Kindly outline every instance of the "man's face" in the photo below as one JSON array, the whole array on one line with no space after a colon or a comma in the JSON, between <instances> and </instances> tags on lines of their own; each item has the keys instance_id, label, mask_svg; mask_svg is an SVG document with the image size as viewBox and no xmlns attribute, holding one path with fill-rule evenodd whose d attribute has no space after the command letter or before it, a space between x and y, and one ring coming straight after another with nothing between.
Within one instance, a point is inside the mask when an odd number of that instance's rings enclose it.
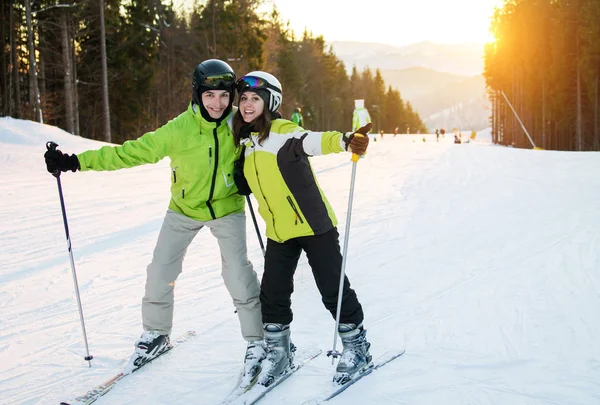
<instances>
[{"instance_id":1,"label":"man's face","mask_svg":"<svg viewBox=\"0 0 600 405\"><path fill-rule=\"evenodd\" d=\"M225 110L229 104L230 99L230 95L228 91L224 90L209 90L202 93L202 102L204 106L211 118L216 119L221 118Z\"/></svg>"}]
</instances>

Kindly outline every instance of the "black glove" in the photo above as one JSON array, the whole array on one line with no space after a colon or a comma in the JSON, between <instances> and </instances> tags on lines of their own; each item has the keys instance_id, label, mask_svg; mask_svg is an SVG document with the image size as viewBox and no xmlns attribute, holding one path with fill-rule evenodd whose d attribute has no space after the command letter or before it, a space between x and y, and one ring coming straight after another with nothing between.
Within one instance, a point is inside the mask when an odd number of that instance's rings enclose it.
<instances>
[{"instance_id":1,"label":"black glove","mask_svg":"<svg viewBox=\"0 0 600 405\"><path fill-rule=\"evenodd\" d=\"M234 164L234 171L233 176L234 182L238 189L238 194L245 196L249 196L252 192L244 175L243 170L243 166L244 162L243 159L238 159Z\"/></svg>"},{"instance_id":2,"label":"black glove","mask_svg":"<svg viewBox=\"0 0 600 405\"><path fill-rule=\"evenodd\" d=\"M50 149L45 152L44 156L48 172L54 174L60 171L65 172L70 170L74 172L80 169L80 165L76 155L74 154L71 155L63 153L57 149Z\"/></svg>"}]
</instances>

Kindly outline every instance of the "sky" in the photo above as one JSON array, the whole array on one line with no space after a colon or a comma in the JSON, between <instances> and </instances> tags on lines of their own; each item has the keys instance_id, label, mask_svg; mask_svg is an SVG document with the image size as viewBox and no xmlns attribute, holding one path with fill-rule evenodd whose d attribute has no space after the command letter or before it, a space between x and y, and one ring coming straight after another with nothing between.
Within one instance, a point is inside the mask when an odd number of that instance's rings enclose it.
<instances>
[{"instance_id":1,"label":"sky","mask_svg":"<svg viewBox=\"0 0 600 405\"><path fill-rule=\"evenodd\" d=\"M305 29L316 35L323 35L327 42L346 41L372 42L400 46L426 41L443 44L449 43L453 44L468 42L485 43L490 41L489 26L494 7L501 7L505 0L420 0L416 1L400 0L266 0L260 10L267 11L276 6L284 22L289 21L292 28L300 37ZM182 4L189 9L194 0L175 0L175 4Z\"/></svg>"},{"instance_id":2,"label":"sky","mask_svg":"<svg viewBox=\"0 0 600 405\"><path fill-rule=\"evenodd\" d=\"M350 229L345 229L352 166L347 153L312 158L315 173L339 220L340 235L349 235L346 271L361 301L373 357L405 347L406 354L349 388L330 405L397 404L426 405L592 405L600 403L600 271L600 157L597 152L562 152L525 150L489 145L489 134L479 133L475 142L458 145L449 137L435 143L435 135L387 135L371 144L366 157L358 162ZM43 157L46 141L53 140L68 154L99 147L103 144L73 136L57 128L23 120L0 118L0 361L0 405L49 405L72 399L118 373L126 363L141 332L141 305L146 271L169 200L169 161L113 172L64 173L61 177L92 363L88 368L55 179L46 172ZM231 301L221 279L217 244L210 232L202 230L189 248L177 283L173 337L193 329L197 335L119 383L94 405L220 405L238 380L245 348ZM291 337L300 352L311 348L332 349L334 321L323 307L304 254L296 271ZM334 368L330 359L321 354L261 401L259 405L299 405L328 393ZM246 216L249 257L260 277L264 263L250 215ZM258 217L260 231L264 239L264 223Z\"/></svg>"},{"instance_id":3,"label":"sky","mask_svg":"<svg viewBox=\"0 0 600 405\"><path fill-rule=\"evenodd\" d=\"M317 35L323 35L327 41L351 41L383 43L398 46L424 41L439 43L487 42L489 38L489 26L494 7L505 3L501 0L420 0L416 1L400 0L268 0L276 5L284 21L289 20L293 30L301 34L305 28Z\"/></svg>"}]
</instances>

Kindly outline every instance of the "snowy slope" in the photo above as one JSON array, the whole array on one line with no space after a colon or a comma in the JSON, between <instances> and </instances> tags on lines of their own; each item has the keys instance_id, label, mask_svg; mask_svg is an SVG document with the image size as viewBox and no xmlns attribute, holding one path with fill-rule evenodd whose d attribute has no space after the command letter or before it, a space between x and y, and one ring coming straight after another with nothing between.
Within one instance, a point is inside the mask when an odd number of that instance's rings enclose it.
<instances>
[{"instance_id":1,"label":"snowy slope","mask_svg":"<svg viewBox=\"0 0 600 405\"><path fill-rule=\"evenodd\" d=\"M429 134L425 143L414 137L388 135L372 144L367 157L359 162L350 236L347 272L365 308L365 322L374 355L390 347L406 346L407 354L348 390L331 404L600 404L600 271L600 155L596 153L568 153L505 148L478 142L454 146L451 135L437 144ZM63 174L62 181L91 354L95 357L91 369L87 366L55 179L46 172L42 156L48 139L59 143L63 151L78 152L102 144L66 134L61 130L27 121L0 118L0 224L0 405L58 404L115 375L125 363L141 330L141 304L146 270L168 202L169 162L115 172ZM202 231L190 247L177 285L174 336L193 328L199 335L121 383L96 404L218 404L229 392L242 365L244 346L230 299L221 281L216 242L210 233ZM332 347L334 322L323 308L309 268L303 258L296 274L292 336L297 347L319 346L326 351ZM300 404L328 387L333 370L330 360L321 355L266 398L260 404ZM340 221L340 234L344 231L351 167L346 154L313 158L316 173ZM252 221L248 215L249 255L260 275L263 262Z\"/></svg>"}]
</instances>

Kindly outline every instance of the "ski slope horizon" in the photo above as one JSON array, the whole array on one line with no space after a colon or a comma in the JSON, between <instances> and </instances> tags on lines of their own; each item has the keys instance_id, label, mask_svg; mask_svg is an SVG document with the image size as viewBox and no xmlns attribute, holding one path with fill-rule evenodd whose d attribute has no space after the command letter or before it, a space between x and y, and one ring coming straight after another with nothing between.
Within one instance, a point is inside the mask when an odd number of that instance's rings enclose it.
<instances>
[{"instance_id":1,"label":"ski slope horizon","mask_svg":"<svg viewBox=\"0 0 600 405\"><path fill-rule=\"evenodd\" d=\"M515 149L489 144L489 131L479 134L473 143L454 145L451 134L435 143L435 135L388 135L371 143L366 157L358 162L346 271L365 311L365 324L374 357L394 348L406 347L405 355L360 381L329 403L334 404L600 404L600 322L600 154L596 152L564 152ZM61 178L92 363L88 368L70 266L56 181L46 170L43 157L46 141L56 141L63 152L78 153L104 144L69 134L56 127L6 117L0 119L0 191L2 195L0 248L0 405L56 404L76 397L117 374L125 364L142 329L141 307L146 271L169 200L169 161L111 172L63 173ZM242 367L245 347L231 300L221 280L218 246L209 231L202 230L189 248L175 292L174 337L195 329L197 336L127 378L94 404L102 405L220 404L234 386ZM304 254L296 271L293 307L292 340L300 349L318 346L325 352L332 348L334 321L323 306ZM301 404L326 391L335 368L323 353L263 399L260 404ZM351 169L348 153L311 158L318 180L336 213L343 244ZM264 261L251 218L247 212L248 254L260 278ZM264 223L257 217L264 241Z\"/></svg>"}]
</instances>

